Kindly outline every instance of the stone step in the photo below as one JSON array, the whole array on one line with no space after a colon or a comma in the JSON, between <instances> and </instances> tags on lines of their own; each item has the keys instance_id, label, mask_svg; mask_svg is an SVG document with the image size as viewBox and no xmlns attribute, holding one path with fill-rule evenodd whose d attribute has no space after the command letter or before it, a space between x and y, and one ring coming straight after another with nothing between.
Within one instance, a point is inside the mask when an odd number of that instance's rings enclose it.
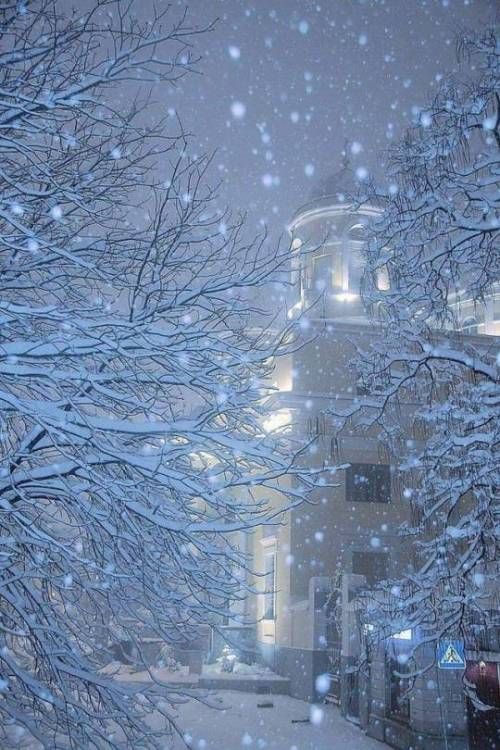
<instances>
[{"instance_id":1,"label":"stone step","mask_svg":"<svg viewBox=\"0 0 500 750\"><path fill-rule=\"evenodd\" d=\"M267 676L255 675L223 674L219 675L202 675L199 680L198 687L213 690L235 690L260 694L264 695L275 694L289 695L290 691L290 679L279 676Z\"/></svg>"}]
</instances>

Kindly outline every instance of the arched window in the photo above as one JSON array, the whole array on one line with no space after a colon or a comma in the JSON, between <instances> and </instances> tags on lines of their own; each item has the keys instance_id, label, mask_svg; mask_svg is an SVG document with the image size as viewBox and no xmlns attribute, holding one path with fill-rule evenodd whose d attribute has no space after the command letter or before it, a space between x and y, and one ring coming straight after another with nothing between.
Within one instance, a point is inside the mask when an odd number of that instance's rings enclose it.
<instances>
[{"instance_id":1,"label":"arched window","mask_svg":"<svg viewBox=\"0 0 500 750\"><path fill-rule=\"evenodd\" d=\"M363 223L359 223L352 226L348 231L348 235L349 239L360 242L365 242L367 238L366 233L366 227Z\"/></svg>"},{"instance_id":2,"label":"arched window","mask_svg":"<svg viewBox=\"0 0 500 750\"><path fill-rule=\"evenodd\" d=\"M359 294L365 263L362 251L362 246L366 240L366 228L364 224L358 223L349 228L347 235L347 246L345 249L348 255L346 264L347 278L344 278L344 290L352 293Z\"/></svg>"}]
</instances>

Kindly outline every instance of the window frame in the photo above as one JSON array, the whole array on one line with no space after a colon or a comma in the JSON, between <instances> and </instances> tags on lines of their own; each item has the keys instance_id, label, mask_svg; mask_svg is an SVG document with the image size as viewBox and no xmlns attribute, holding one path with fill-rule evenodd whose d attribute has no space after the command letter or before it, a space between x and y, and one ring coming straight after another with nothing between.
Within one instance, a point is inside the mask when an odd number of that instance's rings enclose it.
<instances>
[{"instance_id":1,"label":"window frame","mask_svg":"<svg viewBox=\"0 0 500 750\"><path fill-rule=\"evenodd\" d=\"M265 547L263 553L264 573L263 577L264 589L262 593L263 607L262 620L274 622L276 619L277 600L276 593L276 582L277 552L275 544ZM267 561L272 559L272 566L270 570L267 569ZM272 581L270 585L268 582L268 577L272 574Z\"/></svg>"}]
</instances>

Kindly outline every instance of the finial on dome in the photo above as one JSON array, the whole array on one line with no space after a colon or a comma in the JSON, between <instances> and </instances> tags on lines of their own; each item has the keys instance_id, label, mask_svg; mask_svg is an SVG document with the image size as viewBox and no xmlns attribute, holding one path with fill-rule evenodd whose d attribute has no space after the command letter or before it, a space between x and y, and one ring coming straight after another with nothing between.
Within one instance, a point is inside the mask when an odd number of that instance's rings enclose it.
<instances>
[{"instance_id":1,"label":"finial on dome","mask_svg":"<svg viewBox=\"0 0 500 750\"><path fill-rule=\"evenodd\" d=\"M340 169L327 177L317 184L313 189L311 193L311 199L314 200L325 198L331 198L336 202L342 203L348 200L350 196L356 195L359 186L355 179L351 165L348 149L348 142L347 140L341 154L342 159Z\"/></svg>"},{"instance_id":2,"label":"finial on dome","mask_svg":"<svg viewBox=\"0 0 500 750\"><path fill-rule=\"evenodd\" d=\"M341 161L342 166L340 171L347 170L351 170L351 163L349 155L349 150L350 140L346 138L344 142L344 146L341 153L342 159L342 163Z\"/></svg>"}]
</instances>

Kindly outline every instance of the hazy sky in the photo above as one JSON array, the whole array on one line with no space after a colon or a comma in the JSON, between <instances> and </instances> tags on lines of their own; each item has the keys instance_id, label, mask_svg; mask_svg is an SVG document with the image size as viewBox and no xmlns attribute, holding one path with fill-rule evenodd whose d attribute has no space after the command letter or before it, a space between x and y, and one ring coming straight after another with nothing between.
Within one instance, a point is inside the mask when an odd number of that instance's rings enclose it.
<instances>
[{"instance_id":1,"label":"hazy sky","mask_svg":"<svg viewBox=\"0 0 500 750\"><path fill-rule=\"evenodd\" d=\"M412 109L425 104L440 76L456 68L455 35L462 28L481 28L495 19L497 0L264 0L192 0L188 5L190 20L198 26L218 18L215 31L195 38L194 52L202 55L201 74L188 76L176 91L164 89L165 106L177 109L187 129L195 134L194 150L217 151L214 168L223 181L221 200L236 210L247 210L250 230L266 221L273 233L281 231L295 210L306 201L315 183L339 167L346 138L355 152L352 164L376 171L383 180L380 152L399 136L412 116ZM139 15L146 13L140 0L135 0ZM177 2L178 9L185 8L185 2Z\"/></svg>"}]
</instances>

